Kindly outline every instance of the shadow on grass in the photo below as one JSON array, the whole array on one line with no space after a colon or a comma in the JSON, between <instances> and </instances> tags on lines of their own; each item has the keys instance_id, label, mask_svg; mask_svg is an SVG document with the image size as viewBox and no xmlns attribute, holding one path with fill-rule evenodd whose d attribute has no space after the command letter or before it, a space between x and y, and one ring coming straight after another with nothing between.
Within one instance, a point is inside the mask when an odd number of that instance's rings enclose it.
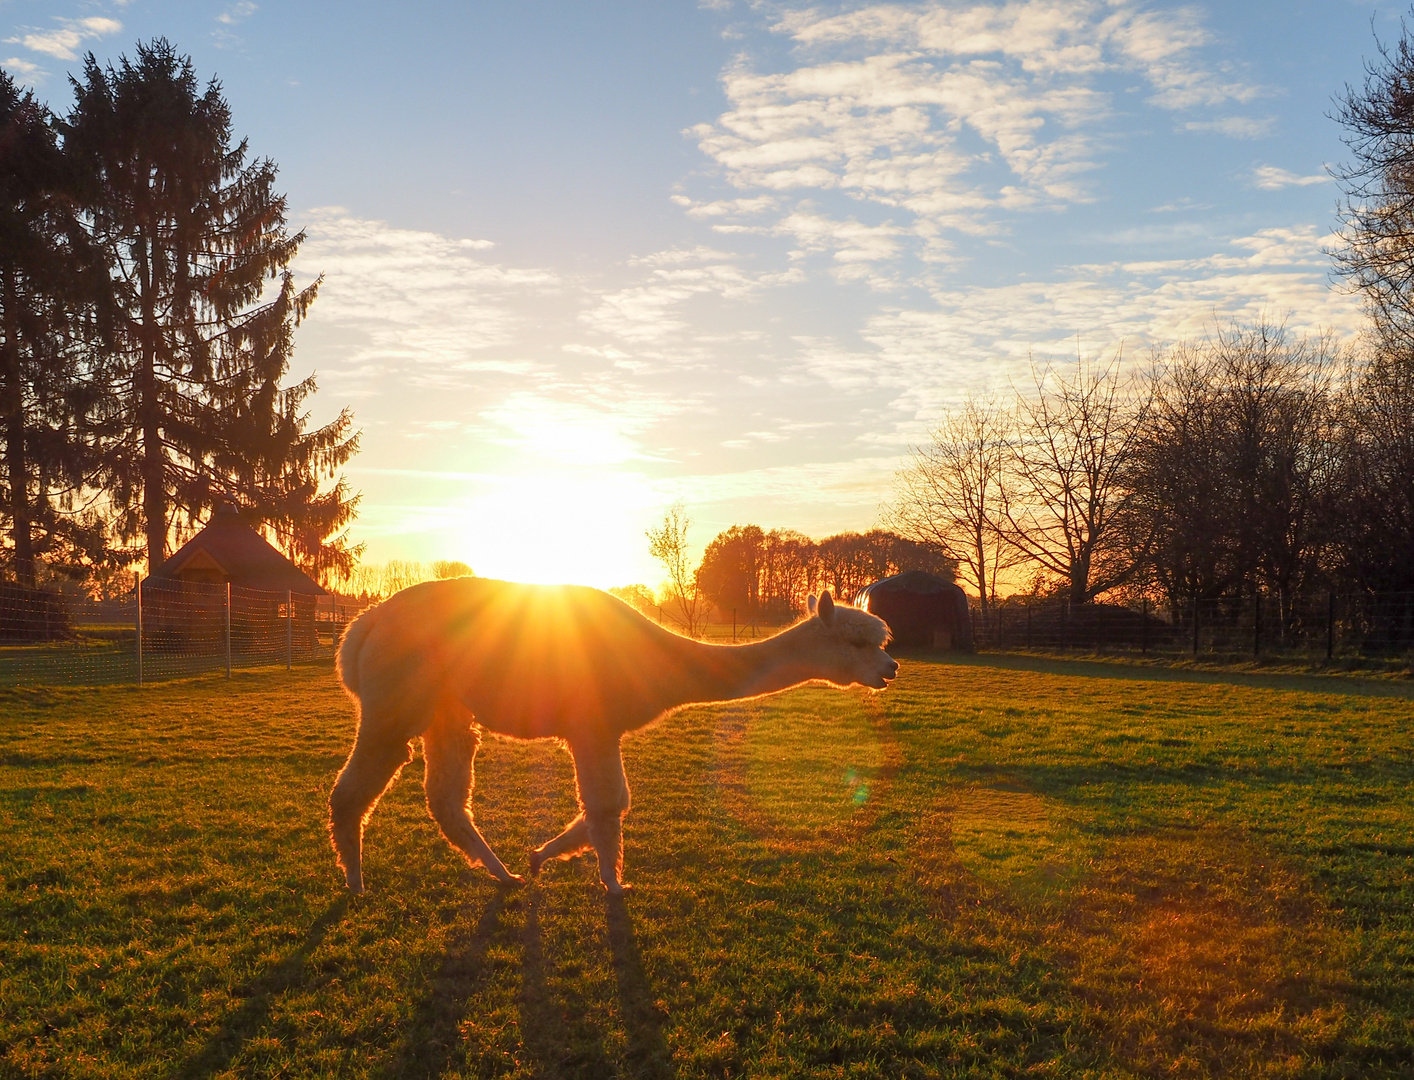
<instances>
[{"instance_id":1,"label":"shadow on grass","mask_svg":"<svg viewBox=\"0 0 1414 1080\"><path fill-rule=\"evenodd\" d=\"M902 650L898 655L917 662L947 665L982 667L1070 676L1135 681L1176 682L1211 685L1216 684L1287 691L1371 697L1414 699L1414 683L1391 680L1362 679L1339 674L1327 675L1274 674L1207 670L1094 660L1066 659L1020 654L990 654L940 653Z\"/></svg>"},{"instance_id":2,"label":"shadow on grass","mask_svg":"<svg viewBox=\"0 0 1414 1080\"><path fill-rule=\"evenodd\" d=\"M467 1005L490 972L485 960L489 946L502 931L501 919L512 893L502 888L494 894L474 928L453 937L426 994L406 1026L409 1036L392 1058L377 1074L387 1080L440 1077L450 1069L453 1053L462 1043L460 1027Z\"/></svg>"},{"instance_id":3,"label":"shadow on grass","mask_svg":"<svg viewBox=\"0 0 1414 1080\"><path fill-rule=\"evenodd\" d=\"M246 1043L260 1031L268 1019L272 1005L283 994L302 983L307 959L323 941L329 931L345 914L349 905L349 895L344 894L330 904L311 926L302 943L286 958L248 986L245 1000L204 1047L173 1072L173 1080L194 1080L213 1076L222 1071Z\"/></svg>"},{"instance_id":4,"label":"shadow on grass","mask_svg":"<svg viewBox=\"0 0 1414 1080\"><path fill-rule=\"evenodd\" d=\"M519 1024L523 1044L537 1065L535 1076L550 1078L594 1078L614 1075L617 1071L606 1056L601 1034L588 1018L588 1011L582 1003L560 999L551 986L544 953L537 898L527 906L523 939L522 972Z\"/></svg>"},{"instance_id":5,"label":"shadow on grass","mask_svg":"<svg viewBox=\"0 0 1414 1080\"><path fill-rule=\"evenodd\" d=\"M619 1074L650 1080L663 1080L676 1076L662 1028L662 1017L645 974L628 911L622 898L607 900L607 931L626 1043L625 1068L616 1067L605 1052L603 1034L590 1017L591 1009L579 999L575 988L584 984L577 971L569 978L557 977L552 964L547 966L536 902L527 906L522 959L522 987L519 1024L523 1044L535 1064L536 1077L596 1079Z\"/></svg>"},{"instance_id":6,"label":"shadow on grass","mask_svg":"<svg viewBox=\"0 0 1414 1080\"><path fill-rule=\"evenodd\" d=\"M675 1075L662 1027L663 1015L655 1003L655 996L644 971L636 938L623 897L607 897L607 925L615 972L621 1013L627 1036L629 1061L635 1077L670 1078Z\"/></svg>"}]
</instances>

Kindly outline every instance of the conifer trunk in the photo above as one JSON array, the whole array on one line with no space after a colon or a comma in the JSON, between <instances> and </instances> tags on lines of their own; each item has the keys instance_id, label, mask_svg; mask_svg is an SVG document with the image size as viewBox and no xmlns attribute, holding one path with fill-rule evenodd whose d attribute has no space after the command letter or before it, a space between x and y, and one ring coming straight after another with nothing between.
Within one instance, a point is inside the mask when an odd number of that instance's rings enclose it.
<instances>
[{"instance_id":1,"label":"conifer trunk","mask_svg":"<svg viewBox=\"0 0 1414 1080\"><path fill-rule=\"evenodd\" d=\"M14 557L13 565L16 578L23 585L34 586L35 572L26 454L23 372L17 330L17 293L13 272L5 272L4 278L5 343L4 348L5 393L3 406L6 443L6 461Z\"/></svg>"},{"instance_id":2,"label":"conifer trunk","mask_svg":"<svg viewBox=\"0 0 1414 1080\"><path fill-rule=\"evenodd\" d=\"M137 380L139 419L142 435L141 465L145 532L149 576L164 562L167 533L164 448L161 439L159 404L157 398L156 361L158 328L152 295L152 276L147 243L144 239L140 244L139 281L141 290L142 354Z\"/></svg>"}]
</instances>

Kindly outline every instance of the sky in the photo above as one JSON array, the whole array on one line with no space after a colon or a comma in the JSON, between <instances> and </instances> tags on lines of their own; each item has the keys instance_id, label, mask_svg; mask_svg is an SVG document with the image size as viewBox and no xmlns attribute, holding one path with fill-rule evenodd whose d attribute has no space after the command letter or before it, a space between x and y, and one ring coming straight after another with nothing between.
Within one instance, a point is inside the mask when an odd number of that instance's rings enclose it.
<instances>
[{"instance_id":1,"label":"sky","mask_svg":"<svg viewBox=\"0 0 1414 1080\"><path fill-rule=\"evenodd\" d=\"M733 523L792 528L817 537L878 525L906 455L967 392L1027 385L1033 364L1120 353L1132 360L1231 320L1266 320L1352 339L1363 323L1359 303L1329 271L1339 192L1326 169L1347 157L1333 112L1382 42L1397 40L1404 8L1341 0L1180 4L1123 0L815 4L651 2L202 3L197 0L8 0L0 5L0 65L62 113L86 51L105 64L162 35L225 88L237 135L278 164L292 226L307 231L295 270L325 283L297 339L296 375L318 374L313 423L353 407L363 447L345 474L363 497L353 535L371 559L462 559L484 576L608 585L660 581L643 533L681 500L698 549Z\"/></svg>"}]
</instances>

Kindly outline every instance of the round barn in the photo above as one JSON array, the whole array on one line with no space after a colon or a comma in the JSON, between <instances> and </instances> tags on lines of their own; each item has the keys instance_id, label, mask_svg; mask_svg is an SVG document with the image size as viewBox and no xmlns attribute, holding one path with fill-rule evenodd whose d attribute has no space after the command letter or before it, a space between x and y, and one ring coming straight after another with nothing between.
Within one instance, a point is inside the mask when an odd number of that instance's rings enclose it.
<instances>
[{"instance_id":1,"label":"round barn","mask_svg":"<svg viewBox=\"0 0 1414 1080\"><path fill-rule=\"evenodd\" d=\"M860 592L856 599L856 605L883 619L889 626L893 641L902 646L969 652L974 651L970 613L967 596L961 588L947 579L921 571L907 571L877 581Z\"/></svg>"}]
</instances>

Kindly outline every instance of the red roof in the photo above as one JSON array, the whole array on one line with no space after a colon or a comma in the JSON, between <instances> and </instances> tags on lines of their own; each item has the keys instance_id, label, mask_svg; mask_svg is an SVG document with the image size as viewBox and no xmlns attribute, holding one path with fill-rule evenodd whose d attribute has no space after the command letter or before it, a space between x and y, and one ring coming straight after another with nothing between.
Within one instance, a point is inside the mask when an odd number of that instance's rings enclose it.
<instances>
[{"instance_id":1,"label":"red roof","mask_svg":"<svg viewBox=\"0 0 1414 1080\"><path fill-rule=\"evenodd\" d=\"M237 508L225 503L215 513L206 526L161 565L151 576L160 579L182 579L185 571L202 571L215 574L234 585L246 588L311 595L327 595L327 591L263 538L259 533L241 520Z\"/></svg>"}]
</instances>

